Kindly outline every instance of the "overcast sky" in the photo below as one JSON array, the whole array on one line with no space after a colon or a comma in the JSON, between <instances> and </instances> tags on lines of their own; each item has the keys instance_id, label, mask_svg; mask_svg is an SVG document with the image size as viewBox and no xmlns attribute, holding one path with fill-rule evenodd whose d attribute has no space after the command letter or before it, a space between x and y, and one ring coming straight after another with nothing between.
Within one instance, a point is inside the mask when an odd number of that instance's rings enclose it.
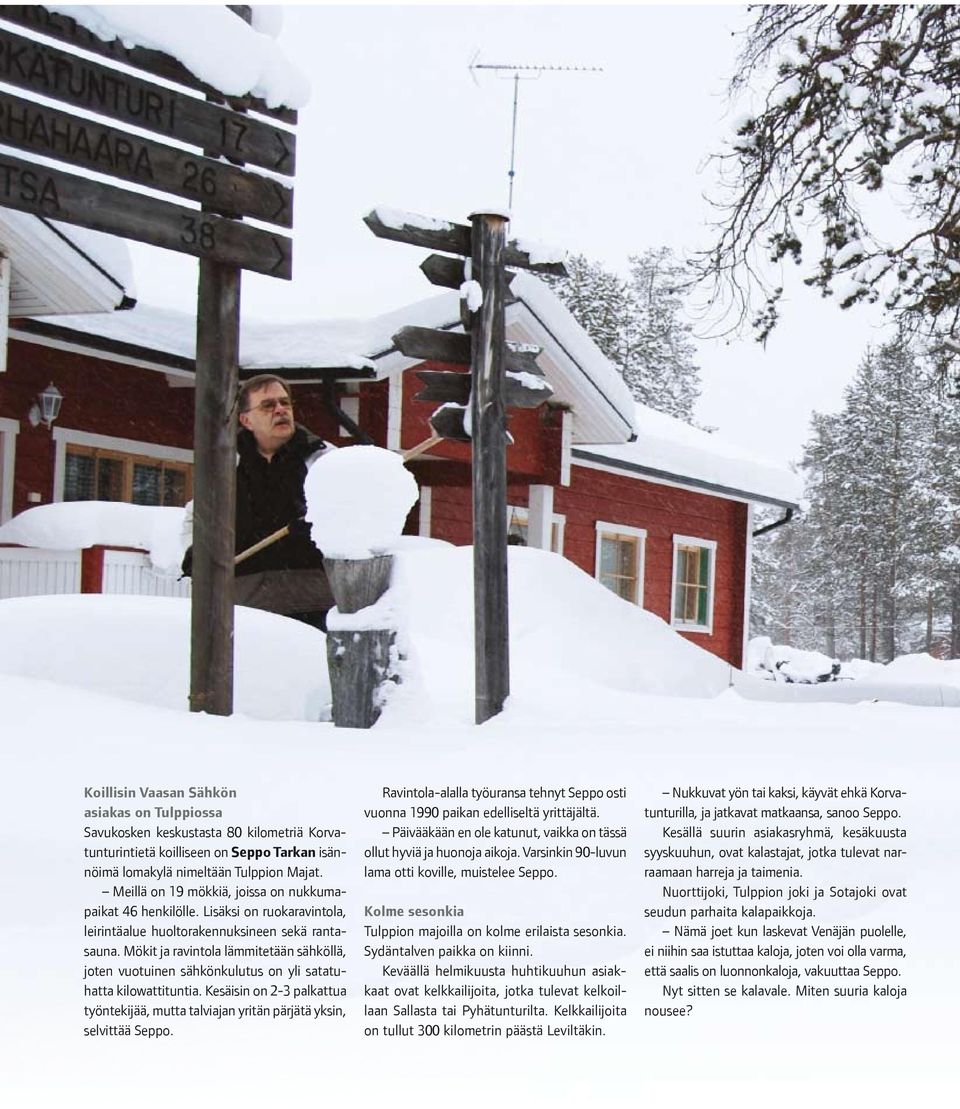
<instances>
[{"instance_id":1,"label":"overcast sky","mask_svg":"<svg viewBox=\"0 0 960 1109\"><path fill-rule=\"evenodd\" d=\"M557 72L521 82L512 234L542 240L623 270L629 254L666 244L682 254L705 244L713 172L706 160L730 131L731 111L724 92L738 52L734 31L747 24L746 9L730 5L690 6L333 6L287 5L280 43L309 76L314 92L298 124L293 283L244 274L243 314L287 319L374 315L435 293L417 269L425 252L374 238L360 218L377 204L463 221L477 207L506 207L513 81L468 71L471 63L604 67L601 74ZM748 334L735 341L705 341L699 345L704 389L697 418L771 459L783 462L798 458L812 408L834 410L866 344L878 337L877 321L862 310L845 313L801 285L784 305L784 322L763 351ZM140 298L145 302L191 309L197 264L191 259L135 245Z\"/></svg>"}]
</instances>

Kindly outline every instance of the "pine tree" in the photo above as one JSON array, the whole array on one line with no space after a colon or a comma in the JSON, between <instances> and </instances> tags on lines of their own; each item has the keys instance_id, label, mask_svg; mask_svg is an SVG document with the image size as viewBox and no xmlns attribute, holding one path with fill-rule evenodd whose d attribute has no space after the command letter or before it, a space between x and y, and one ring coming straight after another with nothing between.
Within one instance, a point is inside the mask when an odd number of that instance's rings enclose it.
<instances>
[{"instance_id":1,"label":"pine tree","mask_svg":"<svg viewBox=\"0 0 960 1109\"><path fill-rule=\"evenodd\" d=\"M781 531L765 553L755 589L765 624L790 635L789 643L837 654L886 661L905 651L932 650L948 628L950 655L960 654L960 426L956 402L944 397L935 365L897 338L866 354L844 394L843 410L831 415L814 414L804 460L806 509L798 522Z\"/></svg>"},{"instance_id":2,"label":"pine tree","mask_svg":"<svg viewBox=\"0 0 960 1109\"><path fill-rule=\"evenodd\" d=\"M622 374L634 398L648 406L692 423L695 402L699 394L699 376L690 324L685 320L680 289L687 277L685 269L667 248L660 248L629 258L629 273L626 280L579 255L567 259L568 278L549 280L557 294L607 357Z\"/></svg>"},{"instance_id":3,"label":"pine tree","mask_svg":"<svg viewBox=\"0 0 960 1109\"><path fill-rule=\"evenodd\" d=\"M659 248L631 257L627 293L630 308L625 338L622 366L624 377L634 396L649 406L691 422L699 391L699 376L689 322L684 318L683 303L679 290L690 277L668 248Z\"/></svg>"},{"instance_id":4,"label":"pine tree","mask_svg":"<svg viewBox=\"0 0 960 1109\"><path fill-rule=\"evenodd\" d=\"M766 301L754 319L761 338L775 325L783 283L771 266L789 258L801 265L806 249L817 255L804 274L807 283L836 298L841 307L880 299L901 322L933 331L948 350L960 351L955 334L960 316L960 161L956 156L957 125L960 120L960 73L955 54L960 36L960 7L953 5L782 5L756 5L732 88L749 100L726 151L719 157L726 195L720 199L724 214L714 249L703 257L703 274L716 280L719 297L731 296L743 319L751 311L751 291L760 288ZM871 195L882 191L890 203L879 205ZM893 204L900 209L901 218L889 219Z\"/></svg>"}]
</instances>

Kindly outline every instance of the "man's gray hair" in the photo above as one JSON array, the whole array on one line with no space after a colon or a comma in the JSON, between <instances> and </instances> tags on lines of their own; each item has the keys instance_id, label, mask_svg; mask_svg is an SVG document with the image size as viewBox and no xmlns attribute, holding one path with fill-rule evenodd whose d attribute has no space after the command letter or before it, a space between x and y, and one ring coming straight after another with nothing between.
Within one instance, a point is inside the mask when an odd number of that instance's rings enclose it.
<instances>
[{"instance_id":1,"label":"man's gray hair","mask_svg":"<svg viewBox=\"0 0 960 1109\"><path fill-rule=\"evenodd\" d=\"M278 375L266 373L257 375L249 379L242 384L238 395L238 411L242 413L249 410L249 398L251 394L273 383L280 384L285 390L288 396L291 396L291 390L288 382Z\"/></svg>"}]
</instances>

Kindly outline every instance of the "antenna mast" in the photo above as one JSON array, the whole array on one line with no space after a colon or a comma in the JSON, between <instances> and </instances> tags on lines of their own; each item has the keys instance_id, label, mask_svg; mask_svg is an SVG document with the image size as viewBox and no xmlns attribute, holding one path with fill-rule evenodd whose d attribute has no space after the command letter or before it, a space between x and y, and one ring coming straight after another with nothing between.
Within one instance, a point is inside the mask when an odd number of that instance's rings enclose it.
<instances>
[{"instance_id":1,"label":"antenna mast","mask_svg":"<svg viewBox=\"0 0 960 1109\"><path fill-rule=\"evenodd\" d=\"M508 208L512 209L515 172L515 163L519 84L521 79L538 79L545 73L602 73L603 67L551 65L520 65L481 63L476 60L476 54L468 69L476 82L475 71L482 70L493 71L501 80L512 76L514 87L513 96L510 153Z\"/></svg>"}]
</instances>

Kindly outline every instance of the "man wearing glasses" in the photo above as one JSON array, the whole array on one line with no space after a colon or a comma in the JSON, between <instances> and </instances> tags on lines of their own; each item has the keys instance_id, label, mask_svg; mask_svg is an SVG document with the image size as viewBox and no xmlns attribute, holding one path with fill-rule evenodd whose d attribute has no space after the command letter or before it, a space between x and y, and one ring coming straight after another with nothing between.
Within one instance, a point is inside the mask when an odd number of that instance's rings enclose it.
<instances>
[{"instance_id":1,"label":"man wearing glasses","mask_svg":"<svg viewBox=\"0 0 960 1109\"><path fill-rule=\"evenodd\" d=\"M333 598L323 566L323 555L310 539L310 528L303 519L306 509L303 485L308 468L330 445L295 423L289 386L282 378L264 373L245 381L238 396L239 428L237 440L238 458L236 486L236 550L239 554L286 526L290 532L235 565L234 603L259 608L287 615L322 629ZM184 560L184 573L189 573L191 550Z\"/></svg>"}]
</instances>

